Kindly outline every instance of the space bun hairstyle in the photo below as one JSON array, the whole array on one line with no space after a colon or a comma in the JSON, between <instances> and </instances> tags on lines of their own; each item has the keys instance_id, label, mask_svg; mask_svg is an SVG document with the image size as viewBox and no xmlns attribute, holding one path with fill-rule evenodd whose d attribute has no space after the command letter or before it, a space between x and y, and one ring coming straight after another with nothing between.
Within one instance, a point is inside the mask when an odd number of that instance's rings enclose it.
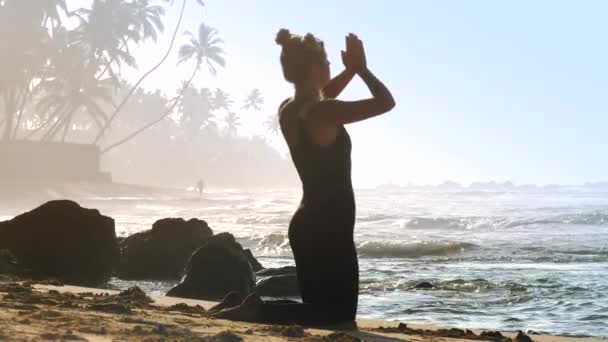
<instances>
[{"instance_id":1,"label":"space bun hairstyle","mask_svg":"<svg viewBox=\"0 0 608 342\"><path fill-rule=\"evenodd\" d=\"M312 65L327 62L327 56L323 42L310 33L303 36L293 34L287 29L283 28L278 31L275 42L282 47L282 50L280 58L284 76L286 80L292 83L297 83L306 79L309 75Z\"/></svg>"}]
</instances>

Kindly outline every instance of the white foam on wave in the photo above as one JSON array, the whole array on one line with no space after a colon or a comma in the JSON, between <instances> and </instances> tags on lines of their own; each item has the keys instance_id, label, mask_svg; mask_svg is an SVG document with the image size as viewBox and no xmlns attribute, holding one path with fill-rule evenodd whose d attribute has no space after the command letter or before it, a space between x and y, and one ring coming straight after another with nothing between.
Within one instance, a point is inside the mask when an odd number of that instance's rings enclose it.
<instances>
[{"instance_id":1,"label":"white foam on wave","mask_svg":"<svg viewBox=\"0 0 608 342\"><path fill-rule=\"evenodd\" d=\"M477 247L476 245L468 242L446 241L422 241L409 243L386 241L367 241L359 244L357 248L358 252L362 257L382 258L416 258L428 256L446 256L460 254L467 250Z\"/></svg>"},{"instance_id":2,"label":"white foam on wave","mask_svg":"<svg viewBox=\"0 0 608 342\"><path fill-rule=\"evenodd\" d=\"M369 241L357 242L357 250L360 257L365 258L418 258L428 256L447 256L460 254L466 251L477 247L477 245L468 242L448 241L428 241L406 242L399 242L380 240L373 240ZM240 237L239 239L245 246L256 249L256 255L291 256L291 253L288 236L284 233L280 232L272 232L258 234L246 237Z\"/></svg>"},{"instance_id":3,"label":"white foam on wave","mask_svg":"<svg viewBox=\"0 0 608 342\"><path fill-rule=\"evenodd\" d=\"M585 225L602 226L608 226L608 211L602 210L570 214L564 214L549 216L544 216L516 218L510 218L498 216L490 216L486 217L480 216L444 217L416 217L409 219L404 228L413 229L509 229L530 226L537 226L559 224Z\"/></svg>"}]
</instances>

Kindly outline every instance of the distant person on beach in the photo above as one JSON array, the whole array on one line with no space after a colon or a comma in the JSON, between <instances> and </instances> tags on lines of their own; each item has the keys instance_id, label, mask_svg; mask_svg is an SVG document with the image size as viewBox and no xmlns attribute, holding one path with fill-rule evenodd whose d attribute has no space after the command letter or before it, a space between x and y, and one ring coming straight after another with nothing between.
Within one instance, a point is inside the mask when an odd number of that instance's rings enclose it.
<instances>
[{"instance_id":1,"label":"distant person on beach","mask_svg":"<svg viewBox=\"0 0 608 342\"><path fill-rule=\"evenodd\" d=\"M202 197L203 192L204 188L204 183L202 179L199 179L199 180L196 185L196 189L199 193L199 197Z\"/></svg>"},{"instance_id":2,"label":"distant person on beach","mask_svg":"<svg viewBox=\"0 0 608 342\"><path fill-rule=\"evenodd\" d=\"M354 323L357 311L359 284L358 261L354 242L355 202L351 179L351 140L343 125L364 120L388 112L396 105L389 90L367 67L363 43L355 34L349 34L346 38L346 50L341 52L345 70L331 80L329 64L323 42L310 33L302 36L292 34L285 28L278 32L276 42L282 47L281 62L285 79L296 87L294 95L279 106L280 127L303 185L303 198L289 225L289 238L296 265L298 281L303 303L264 302L255 294L250 295L237 306L221 310L214 315L218 318L279 324L322 325L331 324ZM335 99L355 76L359 76L370 90L373 97L356 101L341 101ZM219 306L228 307L227 302L236 302L228 295Z\"/></svg>"}]
</instances>

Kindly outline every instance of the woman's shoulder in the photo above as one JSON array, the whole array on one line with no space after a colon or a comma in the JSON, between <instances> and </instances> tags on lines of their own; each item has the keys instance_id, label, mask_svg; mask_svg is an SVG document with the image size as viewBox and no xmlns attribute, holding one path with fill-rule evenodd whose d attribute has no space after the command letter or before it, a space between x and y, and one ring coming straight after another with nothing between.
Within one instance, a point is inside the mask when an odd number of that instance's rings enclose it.
<instances>
[{"instance_id":1,"label":"woman's shoulder","mask_svg":"<svg viewBox=\"0 0 608 342\"><path fill-rule=\"evenodd\" d=\"M289 103L291 103L293 99L293 97L292 99L291 97L286 99L281 102L278 109L280 113Z\"/></svg>"}]
</instances>

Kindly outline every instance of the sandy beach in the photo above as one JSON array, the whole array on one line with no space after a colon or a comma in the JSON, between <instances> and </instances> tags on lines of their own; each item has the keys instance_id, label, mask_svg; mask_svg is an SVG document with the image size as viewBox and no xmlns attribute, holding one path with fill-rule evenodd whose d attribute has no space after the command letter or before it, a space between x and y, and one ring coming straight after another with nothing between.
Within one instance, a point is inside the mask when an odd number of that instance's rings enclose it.
<instances>
[{"instance_id":1,"label":"sandy beach","mask_svg":"<svg viewBox=\"0 0 608 342\"><path fill-rule=\"evenodd\" d=\"M338 328L309 328L236 322L214 319L207 314L207 310L216 303L212 302L166 297L150 297L136 287L122 292L64 285L58 282L44 282L36 283L5 277L0 283L0 341L28 341L32 340L55 341L247 341L446 341L530 341L525 337L517 339L516 333L508 332L463 331L458 329L441 328L425 326L413 326L398 322L359 320L357 331L342 331ZM600 338L544 336L528 333L532 341L604 341Z\"/></svg>"}]
</instances>

